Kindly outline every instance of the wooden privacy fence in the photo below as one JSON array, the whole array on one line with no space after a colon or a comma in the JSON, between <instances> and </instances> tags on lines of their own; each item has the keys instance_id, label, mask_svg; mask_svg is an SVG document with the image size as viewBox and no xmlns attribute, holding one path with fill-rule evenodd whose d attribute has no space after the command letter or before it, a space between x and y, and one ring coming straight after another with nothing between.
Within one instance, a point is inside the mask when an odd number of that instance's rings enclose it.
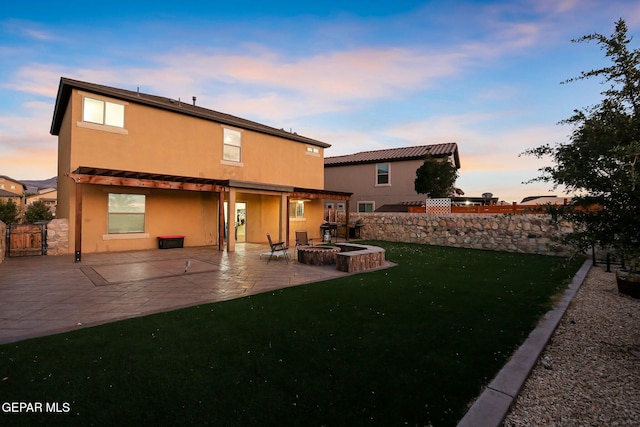
<instances>
[{"instance_id":1,"label":"wooden privacy fence","mask_svg":"<svg viewBox=\"0 0 640 427\"><path fill-rule=\"evenodd\" d=\"M7 243L9 257L44 255L46 254L46 223L40 224L14 224L9 227L7 233L8 245Z\"/></svg>"},{"instance_id":2,"label":"wooden privacy fence","mask_svg":"<svg viewBox=\"0 0 640 427\"><path fill-rule=\"evenodd\" d=\"M519 205L515 203L510 205L488 205L450 206L450 213L455 214L469 213L480 214L505 214L509 213L528 214L542 214L546 213L547 205ZM426 213L426 209L425 206L408 206L408 212L413 213ZM440 212L427 212L430 213L442 213Z\"/></svg>"}]
</instances>

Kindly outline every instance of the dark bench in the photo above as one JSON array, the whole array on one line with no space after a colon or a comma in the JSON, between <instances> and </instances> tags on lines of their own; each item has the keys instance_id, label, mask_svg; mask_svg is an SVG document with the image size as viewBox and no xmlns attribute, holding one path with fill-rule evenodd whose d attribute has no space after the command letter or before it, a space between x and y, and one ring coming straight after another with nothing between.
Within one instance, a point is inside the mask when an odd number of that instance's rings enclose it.
<instances>
[{"instance_id":1,"label":"dark bench","mask_svg":"<svg viewBox=\"0 0 640 427\"><path fill-rule=\"evenodd\" d=\"M184 240L185 236L179 235L166 235L157 237L158 241L158 245L159 249L183 248L184 244Z\"/></svg>"}]
</instances>

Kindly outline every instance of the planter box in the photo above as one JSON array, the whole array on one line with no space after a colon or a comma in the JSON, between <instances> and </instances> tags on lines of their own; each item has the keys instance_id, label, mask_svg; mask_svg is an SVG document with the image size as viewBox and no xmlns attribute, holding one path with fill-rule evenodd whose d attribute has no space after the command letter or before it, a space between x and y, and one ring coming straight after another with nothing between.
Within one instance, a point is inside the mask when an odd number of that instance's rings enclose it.
<instances>
[{"instance_id":1,"label":"planter box","mask_svg":"<svg viewBox=\"0 0 640 427\"><path fill-rule=\"evenodd\" d=\"M183 248L184 244L184 236L176 235L169 235L165 236L158 236L158 245L159 249Z\"/></svg>"},{"instance_id":2,"label":"planter box","mask_svg":"<svg viewBox=\"0 0 640 427\"><path fill-rule=\"evenodd\" d=\"M627 271L623 270L616 270L616 277L617 285L619 293L627 295L640 300L640 273L631 273Z\"/></svg>"}]
</instances>

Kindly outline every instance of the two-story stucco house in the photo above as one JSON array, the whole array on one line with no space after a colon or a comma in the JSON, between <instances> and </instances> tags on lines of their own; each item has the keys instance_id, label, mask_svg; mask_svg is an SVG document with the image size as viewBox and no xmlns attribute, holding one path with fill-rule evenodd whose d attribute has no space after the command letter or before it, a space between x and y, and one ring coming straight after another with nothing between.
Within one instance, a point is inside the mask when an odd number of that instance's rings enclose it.
<instances>
[{"instance_id":1,"label":"two-story stucco house","mask_svg":"<svg viewBox=\"0 0 640 427\"><path fill-rule=\"evenodd\" d=\"M21 213L24 209L25 195L27 188L24 184L16 180L4 175L0 175L0 200L6 203L10 200L12 200L20 210Z\"/></svg>"},{"instance_id":2,"label":"two-story stucco house","mask_svg":"<svg viewBox=\"0 0 640 427\"><path fill-rule=\"evenodd\" d=\"M407 147L361 152L353 154L325 158L325 186L336 190L353 192L352 201L349 208L353 212L373 212L385 205L396 205L402 203L410 203L426 199L424 195L418 194L415 190L414 183L417 169L422 165L427 155L452 162L457 168L461 168L457 143L452 143ZM329 202L333 208L341 208L342 204L338 202Z\"/></svg>"},{"instance_id":3,"label":"two-story stucco house","mask_svg":"<svg viewBox=\"0 0 640 427\"><path fill-rule=\"evenodd\" d=\"M325 198L348 201L350 193L324 191L324 150L330 144L198 106L195 99L189 102L64 78L60 82L50 134L58 136L58 197L57 218L69 218L70 244L79 262L82 252L99 252L157 248L157 237L169 235L184 236L184 246L216 246L220 249L235 250L236 241L264 243L267 231L276 239L289 241L297 229L318 230L322 220Z\"/></svg>"}]
</instances>

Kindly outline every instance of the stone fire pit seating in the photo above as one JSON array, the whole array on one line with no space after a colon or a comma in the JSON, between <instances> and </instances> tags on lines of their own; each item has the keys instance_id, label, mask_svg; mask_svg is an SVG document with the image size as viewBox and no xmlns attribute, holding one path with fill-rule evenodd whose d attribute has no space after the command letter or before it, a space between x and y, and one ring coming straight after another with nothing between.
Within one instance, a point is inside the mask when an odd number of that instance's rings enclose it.
<instances>
[{"instance_id":1,"label":"stone fire pit seating","mask_svg":"<svg viewBox=\"0 0 640 427\"><path fill-rule=\"evenodd\" d=\"M321 245L319 246L308 246L298 248L298 262L310 265L330 265L335 264L338 270L351 273L363 271L380 267L385 264L385 250L379 247L375 246L355 244L338 244L330 246Z\"/></svg>"}]
</instances>

